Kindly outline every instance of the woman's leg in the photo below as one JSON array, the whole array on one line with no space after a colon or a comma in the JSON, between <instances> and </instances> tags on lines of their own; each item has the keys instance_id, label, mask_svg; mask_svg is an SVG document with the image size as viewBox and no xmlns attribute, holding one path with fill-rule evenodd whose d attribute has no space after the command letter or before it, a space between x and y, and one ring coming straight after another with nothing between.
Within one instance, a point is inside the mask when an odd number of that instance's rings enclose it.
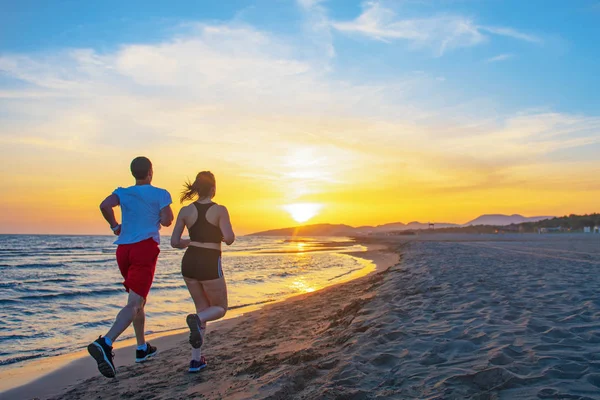
<instances>
[{"instance_id":1,"label":"woman's leg","mask_svg":"<svg viewBox=\"0 0 600 400\"><path fill-rule=\"evenodd\" d=\"M226 283L224 277L222 277L217 279L200 282L210 305L202 311L198 312L198 316L204 325L208 321L216 320L221 318L225 315L228 308L228 300Z\"/></svg>"},{"instance_id":2,"label":"woman's leg","mask_svg":"<svg viewBox=\"0 0 600 400\"><path fill-rule=\"evenodd\" d=\"M191 278L183 277L192 298L194 302L196 313L202 312L211 306L200 281ZM201 357L201 348L194 349L193 347L192 352L192 359L199 361ZM200 328L205 328L206 324L203 320Z\"/></svg>"}]
</instances>

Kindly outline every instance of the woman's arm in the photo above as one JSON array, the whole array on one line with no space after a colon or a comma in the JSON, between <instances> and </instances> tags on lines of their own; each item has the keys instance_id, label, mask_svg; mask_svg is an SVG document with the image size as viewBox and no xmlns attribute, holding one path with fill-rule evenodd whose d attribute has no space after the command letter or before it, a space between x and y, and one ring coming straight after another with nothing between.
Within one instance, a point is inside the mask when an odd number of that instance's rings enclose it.
<instances>
[{"instance_id":1,"label":"woman's arm","mask_svg":"<svg viewBox=\"0 0 600 400\"><path fill-rule=\"evenodd\" d=\"M219 219L219 226L223 235L223 240L227 245L231 245L235 240L235 235L233 231L231 223L229 214L227 208L221 205L221 211Z\"/></svg>"},{"instance_id":2,"label":"woman's arm","mask_svg":"<svg viewBox=\"0 0 600 400\"><path fill-rule=\"evenodd\" d=\"M185 207L179 211L174 229L173 230L171 238L171 246L174 248L178 248L183 249L189 247L190 239L181 239L185 226L186 226L185 221Z\"/></svg>"}]
</instances>

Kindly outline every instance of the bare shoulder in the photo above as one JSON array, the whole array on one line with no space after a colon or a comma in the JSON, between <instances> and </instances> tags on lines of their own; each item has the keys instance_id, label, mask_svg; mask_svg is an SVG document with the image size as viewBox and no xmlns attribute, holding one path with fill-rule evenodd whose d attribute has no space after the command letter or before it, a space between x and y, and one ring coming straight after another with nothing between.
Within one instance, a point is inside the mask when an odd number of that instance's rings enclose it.
<instances>
[{"instance_id":1,"label":"bare shoulder","mask_svg":"<svg viewBox=\"0 0 600 400\"><path fill-rule=\"evenodd\" d=\"M182 207L180 210L180 214L183 216L187 216L192 214L195 210L195 208L192 203Z\"/></svg>"},{"instance_id":2,"label":"bare shoulder","mask_svg":"<svg viewBox=\"0 0 600 400\"><path fill-rule=\"evenodd\" d=\"M219 211L219 213L223 215L227 215L228 214L228 210L226 206L222 205L218 205Z\"/></svg>"}]
</instances>

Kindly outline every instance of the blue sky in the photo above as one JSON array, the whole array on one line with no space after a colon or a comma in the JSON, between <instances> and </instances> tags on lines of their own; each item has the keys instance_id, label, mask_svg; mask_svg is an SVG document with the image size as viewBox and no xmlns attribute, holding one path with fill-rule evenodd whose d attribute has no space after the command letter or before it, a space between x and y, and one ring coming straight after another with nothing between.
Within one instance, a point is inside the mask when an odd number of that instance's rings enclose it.
<instances>
[{"instance_id":1,"label":"blue sky","mask_svg":"<svg viewBox=\"0 0 600 400\"><path fill-rule=\"evenodd\" d=\"M346 0L274 0L266 1L103 1L3 1L0 16L0 138L5 154L0 163L0 174L7 194L0 205L11 211L0 218L0 228L16 223L12 216L38 204L24 195L24 182L37 185L38 193L54 199L53 207L68 212L56 193L68 195L84 184L90 200L111 189L116 179L128 179L125 168L107 160L129 159L142 151L160 164L175 191L191 163L210 167L236 184L230 193L251 193L260 187L262 199L252 206L238 203L253 230L268 218L255 211L298 202L322 202L324 221L363 224L415 219L463 222L483 213L497 212L547 215L594 211L600 191L600 73L600 0L547 1L445 0L352 1ZM377 212L366 208L358 199L365 191L373 194ZM95 210L82 209L76 218L96 221ZM90 185L89 174L100 169L102 184ZM339 215L365 216L363 220L344 221ZM392 206L396 216L384 212ZM43 169L49 176L36 176Z\"/></svg>"},{"instance_id":2,"label":"blue sky","mask_svg":"<svg viewBox=\"0 0 600 400\"><path fill-rule=\"evenodd\" d=\"M336 50L335 66L337 76L372 81L412 71L425 72L443 77L457 96L473 97L481 95L498 99L497 108L545 107L572 112L591 112L600 109L600 73L600 55L596 38L600 37L600 2L595 0L556 1L444 0L399 0L379 3L383 7L395 11L397 20L451 16L462 17L484 26L507 27L539 39L537 43L491 34L487 42L447 51L441 56L431 49L410 49L411 41L390 39L385 41L361 34L346 34L333 29L332 34ZM124 43L154 43L170 37L182 29L182 24L200 21L215 23L235 21L280 35L302 37L307 17L301 6L292 0L211 2L191 1L156 2L150 1L115 1L93 2L67 1L34 1L4 2L0 22L0 51L4 54L53 50L68 47L92 48L101 52L113 49ZM332 21L350 21L357 18L368 6L368 2L338 1L323 1L319 6Z\"/></svg>"}]
</instances>

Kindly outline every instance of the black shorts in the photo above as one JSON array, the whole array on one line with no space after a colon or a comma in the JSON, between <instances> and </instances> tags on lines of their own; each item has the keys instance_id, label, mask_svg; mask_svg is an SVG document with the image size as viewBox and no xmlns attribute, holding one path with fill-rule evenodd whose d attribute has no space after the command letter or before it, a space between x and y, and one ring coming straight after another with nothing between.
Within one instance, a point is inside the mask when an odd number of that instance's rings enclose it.
<instances>
[{"instance_id":1,"label":"black shorts","mask_svg":"<svg viewBox=\"0 0 600 400\"><path fill-rule=\"evenodd\" d=\"M181 272L184 277L202 281L218 279L223 277L221 262L221 250L210 249L192 246L189 246L186 251L183 257L182 262Z\"/></svg>"}]
</instances>

